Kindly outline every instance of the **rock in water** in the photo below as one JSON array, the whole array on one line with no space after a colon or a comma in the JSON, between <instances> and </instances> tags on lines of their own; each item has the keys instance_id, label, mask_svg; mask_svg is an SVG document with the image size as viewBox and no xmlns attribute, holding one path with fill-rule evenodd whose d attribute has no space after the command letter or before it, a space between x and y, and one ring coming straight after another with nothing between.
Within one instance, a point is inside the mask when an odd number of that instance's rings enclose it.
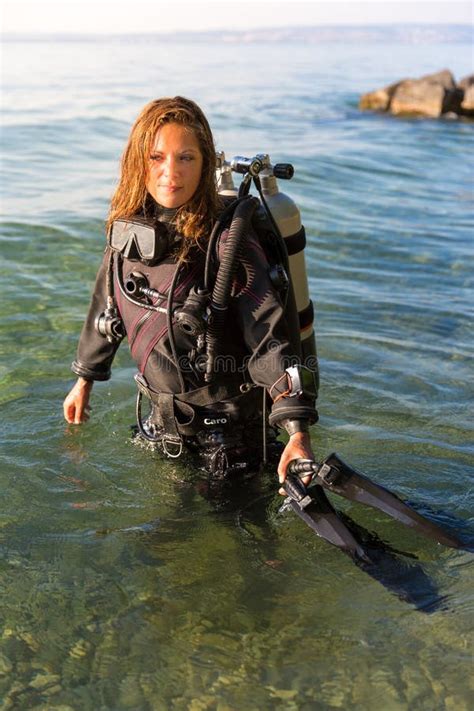
<instances>
[{"instance_id":1,"label":"rock in water","mask_svg":"<svg viewBox=\"0 0 474 711\"><path fill-rule=\"evenodd\" d=\"M448 69L416 79L405 79L362 96L358 106L363 110L368 109L388 112L394 115L407 115L437 118L445 114L453 115L469 115L472 100L468 97L474 82L473 77L465 77L465 86L461 84L457 85L451 72ZM467 98L467 104L463 105Z\"/></svg>"},{"instance_id":2,"label":"rock in water","mask_svg":"<svg viewBox=\"0 0 474 711\"><path fill-rule=\"evenodd\" d=\"M461 80L459 83L459 87L464 91L463 99L461 103L461 112L465 115L470 116L474 116L474 75L469 75Z\"/></svg>"},{"instance_id":3,"label":"rock in water","mask_svg":"<svg viewBox=\"0 0 474 711\"><path fill-rule=\"evenodd\" d=\"M402 82L398 82L385 87L365 94L360 98L359 107L363 110L388 111L392 97L396 89Z\"/></svg>"},{"instance_id":4,"label":"rock in water","mask_svg":"<svg viewBox=\"0 0 474 711\"><path fill-rule=\"evenodd\" d=\"M392 98L390 109L391 113L395 115L419 115L431 117L436 117L441 116L445 92L442 86L425 82L415 80L403 82L397 89Z\"/></svg>"}]
</instances>

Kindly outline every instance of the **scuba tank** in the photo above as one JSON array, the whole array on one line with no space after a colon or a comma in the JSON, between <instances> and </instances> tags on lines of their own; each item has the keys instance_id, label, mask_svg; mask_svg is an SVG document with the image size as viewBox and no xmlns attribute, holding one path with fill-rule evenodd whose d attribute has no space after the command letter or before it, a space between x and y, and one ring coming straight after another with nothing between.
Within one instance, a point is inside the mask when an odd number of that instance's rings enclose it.
<instances>
[{"instance_id":1,"label":"scuba tank","mask_svg":"<svg viewBox=\"0 0 474 711\"><path fill-rule=\"evenodd\" d=\"M295 172L291 164L271 164L270 157L266 154L258 154L251 158L237 156L230 161L226 161L224 152L218 152L217 157L217 166L216 176L219 195L236 197L247 194L252 179L259 194L261 202L272 227L274 244L269 246L274 252L278 252L277 242L283 240L287 255L288 275L296 304L296 315L290 302L287 308L289 321L298 321L292 325L298 329L302 363L318 375L317 357L314 327L314 311L309 292L304 250L306 243L305 229L302 225L299 209L293 199L279 190L277 179L290 180ZM232 171L244 176L238 190L234 185ZM258 220L254 220L253 225L259 235Z\"/></svg>"},{"instance_id":2,"label":"scuba tank","mask_svg":"<svg viewBox=\"0 0 474 711\"><path fill-rule=\"evenodd\" d=\"M216 154L216 177L218 193L223 197L232 197L237 198L238 194L238 190L235 186L233 180L231 164L225 160L225 155L224 151L218 151Z\"/></svg>"}]
</instances>

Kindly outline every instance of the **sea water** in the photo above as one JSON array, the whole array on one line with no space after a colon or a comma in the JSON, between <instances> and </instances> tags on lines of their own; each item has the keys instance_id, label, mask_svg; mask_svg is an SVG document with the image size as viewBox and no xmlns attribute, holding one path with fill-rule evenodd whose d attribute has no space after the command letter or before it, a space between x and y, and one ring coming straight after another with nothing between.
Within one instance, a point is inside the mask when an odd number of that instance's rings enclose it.
<instances>
[{"instance_id":1,"label":"sea water","mask_svg":"<svg viewBox=\"0 0 474 711\"><path fill-rule=\"evenodd\" d=\"M209 116L218 146L229 156L268 152L274 162L292 161L296 169L293 180L280 186L300 204L308 238L306 253L311 295L314 302L321 371L320 423L312 428L314 451L320 458L333 451L382 484L422 506L423 512L466 537L472 518L472 385L473 177L472 164L473 124L466 121L399 119L358 111L359 94L407 76L417 76L449 67L458 79L472 70L468 45L310 44L273 43L209 44L148 38L78 38L74 41L9 41L3 47L3 213L1 229L1 566L0 692L4 709L119 710L333 709L459 711L472 707L470 628L472 623L472 554L440 547L376 511L333 499L346 514L409 557L397 556L398 595L358 568L338 550L314 535L293 513L280 514L275 475L270 471L243 487L217 487L186 461L167 461L130 443L129 428L134 418L134 367L124 345L116 358L112 380L94 387L91 422L81 427L67 426L62 417L62 401L74 379L69 370L104 242L104 221L130 125L142 106L154 97L181 94L195 99Z\"/></svg>"}]
</instances>

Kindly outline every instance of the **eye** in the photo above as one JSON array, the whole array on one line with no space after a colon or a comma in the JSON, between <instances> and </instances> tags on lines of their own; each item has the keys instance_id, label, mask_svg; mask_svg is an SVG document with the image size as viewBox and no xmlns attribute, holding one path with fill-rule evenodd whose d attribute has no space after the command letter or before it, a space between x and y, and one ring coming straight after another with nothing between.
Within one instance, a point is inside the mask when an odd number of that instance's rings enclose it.
<instances>
[{"instance_id":1,"label":"eye","mask_svg":"<svg viewBox=\"0 0 474 711\"><path fill-rule=\"evenodd\" d=\"M181 156L181 160L185 162L189 162L194 160L194 156L189 154L185 154Z\"/></svg>"},{"instance_id":2,"label":"eye","mask_svg":"<svg viewBox=\"0 0 474 711\"><path fill-rule=\"evenodd\" d=\"M162 160L163 157L162 154L151 154L150 156L150 160L156 162Z\"/></svg>"}]
</instances>

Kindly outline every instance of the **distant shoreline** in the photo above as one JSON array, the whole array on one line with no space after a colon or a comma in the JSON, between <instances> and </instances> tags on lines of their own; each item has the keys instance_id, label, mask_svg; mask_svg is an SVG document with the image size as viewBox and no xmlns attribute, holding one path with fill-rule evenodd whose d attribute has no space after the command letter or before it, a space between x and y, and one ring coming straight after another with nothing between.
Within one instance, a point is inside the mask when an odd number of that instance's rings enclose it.
<instances>
[{"instance_id":1,"label":"distant shoreline","mask_svg":"<svg viewBox=\"0 0 474 711\"><path fill-rule=\"evenodd\" d=\"M448 25L436 24L398 24L394 25L374 25L340 26L332 25L312 27L264 28L231 31L227 29L195 32L184 31L180 32L116 33L2 33L2 42L99 42L105 39L120 42L181 42L240 44L267 43L273 44L293 42L310 44L358 43L362 42L376 44L389 42L407 44L433 44L438 43L471 44L474 38L474 28L470 25L452 24Z\"/></svg>"}]
</instances>

